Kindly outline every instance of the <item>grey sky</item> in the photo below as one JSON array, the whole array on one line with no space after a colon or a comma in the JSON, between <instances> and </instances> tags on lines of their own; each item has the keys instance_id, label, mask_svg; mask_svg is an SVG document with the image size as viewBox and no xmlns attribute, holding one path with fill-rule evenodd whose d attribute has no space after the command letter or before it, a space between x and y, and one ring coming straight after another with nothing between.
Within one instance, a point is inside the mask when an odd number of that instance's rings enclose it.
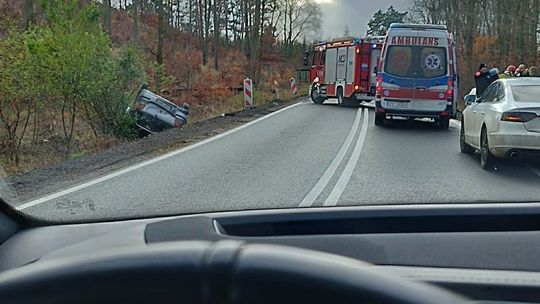
<instances>
[{"instance_id":1,"label":"grey sky","mask_svg":"<svg viewBox=\"0 0 540 304\"><path fill-rule=\"evenodd\" d=\"M339 37L343 36L346 25L347 25L352 36L364 36L366 33L368 21L378 9L385 11L392 4L396 10L403 11L407 11L410 6L411 0L316 0L314 1L320 3L323 15L322 32L320 39L326 39L330 37Z\"/></svg>"}]
</instances>

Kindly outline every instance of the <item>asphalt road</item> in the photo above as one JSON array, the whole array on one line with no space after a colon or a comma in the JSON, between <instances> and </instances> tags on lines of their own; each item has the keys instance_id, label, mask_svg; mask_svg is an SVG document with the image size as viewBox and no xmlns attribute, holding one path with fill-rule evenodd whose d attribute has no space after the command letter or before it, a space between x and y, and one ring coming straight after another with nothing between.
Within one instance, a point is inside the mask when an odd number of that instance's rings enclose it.
<instances>
[{"instance_id":1,"label":"asphalt road","mask_svg":"<svg viewBox=\"0 0 540 304\"><path fill-rule=\"evenodd\" d=\"M304 101L258 120L195 145L124 169L51 195L20 203L17 208L25 212L59 220L73 220L192 213L209 211L377 204L536 201L540 200L540 165L501 162L493 172L480 169L479 154L466 155L459 152L459 123L453 120L448 131L439 130L433 123L422 121L411 123L398 121L383 127L375 127L372 108L342 108L332 104L317 105Z\"/></svg>"}]
</instances>

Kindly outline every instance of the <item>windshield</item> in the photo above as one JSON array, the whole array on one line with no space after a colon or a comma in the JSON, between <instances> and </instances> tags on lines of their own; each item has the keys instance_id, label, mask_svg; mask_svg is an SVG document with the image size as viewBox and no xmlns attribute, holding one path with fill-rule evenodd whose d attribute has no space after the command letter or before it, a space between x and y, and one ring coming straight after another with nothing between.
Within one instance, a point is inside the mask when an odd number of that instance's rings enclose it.
<instances>
[{"instance_id":1,"label":"windshield","mask_svg":"<svg viewBox=\"0 0 540 304\"><path fill-rule=\"evenodd\" d=\"M407 46L389 46L388 49L384 67L385 72L392 75L405 78L426 78L443 76L447 74L446 52L445 48L439 47Z\"/></svg>"},{"instance_id":2,"label":"windshield","mask_svg":"<svg viewBox=\"0 0 540 304\"><path fill-rule=\"evenodd\" d=\"M246 210L413 204L451 204L505 202L536 202L540 200L540 128L530 109L519 111L519 102L539 102L540 86L520 85L534 82L537 73L540 21L533 8L516 9L506 1L387 0L383 1L333 0L28 0L22 1L0 0L0 199L20 214L49 222L86 222ZM469 92L484 93L492 99L476 102ZM518 103L503 101L513 97ZM512 85L512 93L504 90Z\"/></svg>"},{"instance_id":3,"label":"windshield","mask_svg":"<svg viewBox=\"0 0 540 304\"><path fill-rule=\"evenodd\" d=\"M540 85L524 85L520 86L513 85L511 88L513 97L516 102L536 102L540 103Z\"/></svg>"}]
</instances>

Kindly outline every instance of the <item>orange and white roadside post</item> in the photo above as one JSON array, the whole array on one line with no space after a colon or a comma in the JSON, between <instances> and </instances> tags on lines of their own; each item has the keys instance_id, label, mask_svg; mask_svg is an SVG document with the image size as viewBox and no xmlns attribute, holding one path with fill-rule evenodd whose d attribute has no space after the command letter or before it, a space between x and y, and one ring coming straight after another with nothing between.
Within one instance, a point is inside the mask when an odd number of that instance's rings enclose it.
<instances>
[{"instance_id":1,"label":"orange and white roadside post","mask_svg":"<svg viewBox=\"0 0 540 304\"><path fill-rule=\"evenodd\" d=\"M246 78L243 83L244 85L244 102L245 100L244 106L245 108L249 108L253 107L253 89L252 80L248 78Z\"/></svg>"},{"instance_id":2,"label":"orange and white roadside post","mask_svg":"<svg viewBox=\"0 0 540 304\"><path fill-rule=\"evenodd\" d=\"M293 95L297 95L297 87L296 83L295 78L291 78L290 81L290 83L291 91Z\"/></svg>"}]
</instances>

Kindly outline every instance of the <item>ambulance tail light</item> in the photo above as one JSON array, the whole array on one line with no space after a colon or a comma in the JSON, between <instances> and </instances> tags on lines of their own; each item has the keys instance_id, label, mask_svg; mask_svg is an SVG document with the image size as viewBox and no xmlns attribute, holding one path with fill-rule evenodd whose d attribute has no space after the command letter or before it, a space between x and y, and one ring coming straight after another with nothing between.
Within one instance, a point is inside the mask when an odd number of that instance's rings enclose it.
<instances>
[{"instance_id":1,"label":"ambulance tail light","mask_svg":"<svg viewBox=\"0 0 540 304\"><path fill-rule=\"evenodd\" d=\"M382 76L380 75L377 76L376 91L376 98L380 98L382 93Z\"/></svg>"},{"instance_id":2,"label":"ambulance tail light","mask_svg":"<svg viewBox=\"0 0 540 304\"><path fill-rule=\"evenodd\" d=\"M447 99L448 100L453 100L453 80L449 79L451 80L448 80Z\"/></svg>"}]
</instances>

